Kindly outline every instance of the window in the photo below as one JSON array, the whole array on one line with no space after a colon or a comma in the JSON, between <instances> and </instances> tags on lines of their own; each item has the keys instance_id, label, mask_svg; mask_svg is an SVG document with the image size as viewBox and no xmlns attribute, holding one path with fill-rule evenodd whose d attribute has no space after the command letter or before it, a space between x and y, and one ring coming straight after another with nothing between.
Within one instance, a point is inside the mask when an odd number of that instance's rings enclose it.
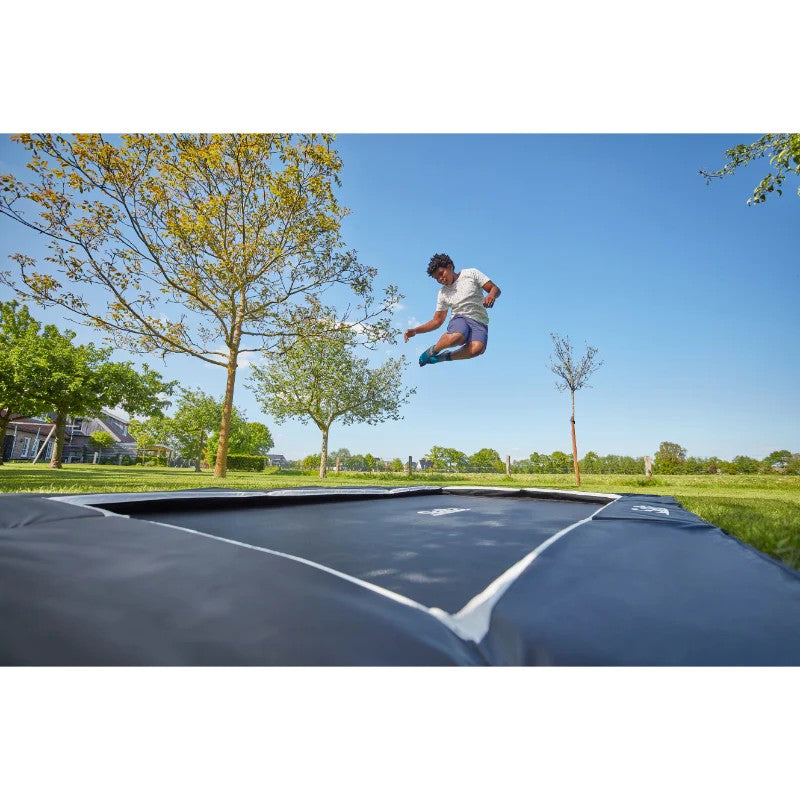
<instances>
[{"instance_id":1,"label":"window","mask_svg":"<svg viewBox=\"0 0 800 800\"><path fill-rule=\"evenodd\" d=\"M31 440L29 437L24 437L22 440L22 449L20 455L22 457L27 457L29 452Z\"/></svg>"}]
</instances>

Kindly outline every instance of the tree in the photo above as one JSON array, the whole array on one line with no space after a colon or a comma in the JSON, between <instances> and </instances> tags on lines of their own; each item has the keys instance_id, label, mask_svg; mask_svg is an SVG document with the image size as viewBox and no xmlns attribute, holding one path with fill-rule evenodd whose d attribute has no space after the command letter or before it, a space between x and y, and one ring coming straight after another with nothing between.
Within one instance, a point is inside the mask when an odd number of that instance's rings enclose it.
<instances>
[{"instance_id":1,"label":"tree","mask_svg":"<svg viewBox=\"0 0 800 800\"><path fill-rule=\"evenodd\" d=\"M94 432L88 437L96 449L101 450L112 446L114 442L114 437L107 431L99 430Z\"/></svg>"},{"instance_id":2,"label":"tree","mask_svg":"<svg viewBox=\"0 0 800 800\"><path fill-rule=\"evenodd\" d=\"M73 342L75 332L68 330L61 334L54 325L46 325L41 340L41 362L46 368L46 374L41 376L38 390L44 407L55 415L55 441L49 466L54 469L61 469L66 421L69 416L96 416L102 414L103 408L120 406L129 413L144 413L156 415L170 402L163 397L172 393L176 382L164 382L160 374L145 365L135 368L130 362L118 363L108 361L112 348L97 348L92 344L76 346Z\"/></svg>"},{"instance_id":3,"label":"tree","mask_svg":"<svg viewBox=\"0 0 800 800\"><path fill-rule=\"evenodd\" d=\"M136 441L137 449L141 451L158 446L165 446L172 450L176 450L172 429L172 419L162 414L142 419L131 419L128 426L128 432Z\"/></svg>"},{"instance_id":4,"label":"tree","mask_svg":"<svg viewBox=\"0 0 800 800\"><path fill-rule=\"evenodd\" d=\"M469 460L465 453L453 448L448 448L441 446L433 446L428 454L424 456L425 460L431 461L433 470L444 472L466 472L469 467Z\"/></svg>"},{"instance_id":5,"label":"tree","mask_svg":"<svg viewBox=\"0 0 800 800\"><path fill-rule=\"evenodd\" d=\"M742 474L754 474L758 472L759 462L755 459L741 455L737 455L731 462L737 473Z\"/></svg>"},{"instance_id":6,"label":"tree","mask_svg":"<svg viewBox=\"0 0 800 800\"><path fill-rule=\"evenodd\" d=\"M259 422L249 422L243 412L234 406L232 410L229 434L229 453L252 455L266 455L275 443L267 426ZM217 452L219 437L219 424L216 429L211 435L206 445L206 450L211 461L212 454Z\"/></svg>"},{"instance_id":7,"label":"tree","mask_svg":"<svg viewBox=\"0 0 800 800\"><path fill-rule=\"evenodd\" d=\"M262 410L273 417L278 425L288 417L314 421L323 435L319 467L320 478L326 477L329 431L334 421L339 420L345 425L361 422L373 425L389 419L401 419L400 408L416 390L403 388L402 382L403 372L407 363L405 357L389 358L381 367L369 369L367 359L358 358L355 353L355 336L346 328L333 329L327 338L301 340L291 350L268 354L265 368L254 366L250 385L259 400Z\"/></svg>"},{"instance_id":8,"label":"tree","mask_svg":"<svg viewBox=\"0 0 800 800\"><path fill-rule=\"evenodd\" d=\"M768 156L770 164L775 168L775 173L770 171L755 188L752 195L747 201L747 205L765 202L769 193L775 192L779 197L782 193L782 186L788 174L800 175L800 133L783 133L781 134L767 134L750 144L740 144L726 151L727 161L721 169L714 171L699 170L700 174L705 178L707 184L716 178L721 178L735 173L737 169L744 167L754 161ZM800 196L800 185L797 192Z\"/></svg>"},{"instance_id":9,"label":"tree","mask_svg":"<svg viewBox=\"0 0 800 800\"><path fill-rule=\"evenodd\" d=\"M112 344L137 352L187 355L227 370L215 475L225 477L233 399L239 356L261 349L283 351L304 338L325 335L317 319L337 314L322 304L321 293L334 285L352 293L356 307L345 311L340 320L358 328L371 344L391 337L388 312L401 297L391 285L378 305L371 290L377 270L359 263L355 252L345 249L340 226L348 210L338 204L333 192L341 165L330 135L236 134L123 135L116 143L96 133L70 136L27 134L12 137L32 154L28 166L35 178L28 184L12 175L0 176L0 213L48 237L52 268L39 272L33 259L19 252L12 255L19 268L19 280L5 279L20 296L61 308L103 333ZM106 301L93 306L83 298L85 287L100 290Z\"/></svg>"},{"instance_id":10,"label":"tree","mask_svg":"<svg viewBox=\"0 0 800 800\"><path fill-rule=\"evenodd\" d=\"M589 450L581 460L579 465L585 474L595 474L601 472L601 468L602 460L596 452Z\"/></svg>"},{"instance_id":11,"label":"tree","mask_svg":"<svg viewBox=\"0 0 800 800\"><path fill-rule=\"evenodd\" d=\"M676 474L681 472L686 460L686 449L676 443L666 441L661 443L658 450L655 455L654 464L654 470L659 473L664 474Z\"/></svg>"},{"instance_id":12,"label":"tree","mask_svg":"<svg viewBox=\"0 0 800 800\"><path fill-rule=\"evenodd\" d=\"M504 465L497 451L489 448L484 448L469 457L469 467L472 471L479 472L500 472L504 471Z\"/></svg>"},{"instance_id":13,"label":"tree","mask_svg":"<svg viewBox=\"0 0 800 800\"><path fill-rule=\"evenodd\" d=\"M223 403L198 389L183 389L174 414L168 429L175 444L175 448L181 457L195 460L195 472L200 472L208 438L220 428L223 412Z\"/></svg>"},{"instance_id":14,"label":"tree","mask_svg":"<svg viewBox=\"0 0 800 800\"><path fill-rule=\"evenodd\" d=\"M570 456L562 451L555 451L549 455L549 462L547 471L558 474L567 474L570 470Z\"/></svg>"},{"instance_id":15,"label":"tree","mask_svg":"<svg viewBox=\"0 0 800 800\"><path fill-rule=\"evenodd\" d=\"M301 460L300 465L301 469L306 470L314 469L319 467L320 461L320 454L312 454L305 457Z\"/></svg>"},{"instance_id":16,"label":"tree","mask_svg":"<svg viewBox=\"0 0 800 800\"><path fill-rule=\"evenodd\" d=\"M556 386L559 391L570 390L572 411L570 420L572 441L573 463L576 485L580 485L580 475L578 461L575 428L575 392L588 385L588 378L604 363L596 360L598 349L588 345L585 354L577 361L568 337L563 337L551 332L550 336L554 346L554 352L550 359L550 369L560 380L556 382Z\"/></svg>"},{"instance_id":17,"label":"tree","mask_svg":"<svg viewBox=\"0 0 800 800\"><path fill-rule=\"evenodd\" d=\"M48 410L48 406L42 391L42 382L48 371L43 343L40 334L40 324L30 314L27 307L13 300L8 302L0 302L0 465L3 464L3 444L8 424L15 419L33 416Z\"/></svg>"},{"instance_id":18,"label":"tree","mask_svg":"<svg viewBox=\"0 0 800 800\"><path fill-rule=\"evenodd\" d=\"M399 457L394 457L396 458L391 459L389 467L390 471L395 472L402 472L404 469L404 465L402 461Z\"/></svg>"},{"instance_id":19,"label":"tree","mask_svg":"<svg viewBox=\"0 0 800 800\"><path fill-rule=\"evenodd\" d=\"M770 454L763 459L762 464L765 472L784 472L793 455L789 450L784 449L771 452Z\"/></svg>"}]
</instances>

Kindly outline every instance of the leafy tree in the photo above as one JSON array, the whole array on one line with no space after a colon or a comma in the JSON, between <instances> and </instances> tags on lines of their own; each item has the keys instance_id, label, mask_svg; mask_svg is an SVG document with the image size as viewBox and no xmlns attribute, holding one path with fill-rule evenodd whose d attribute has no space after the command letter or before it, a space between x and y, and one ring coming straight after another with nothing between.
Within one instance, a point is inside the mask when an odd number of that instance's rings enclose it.
<instances>
[{"instance_id":1,"label":"leafy tree","mask_svg":"<svg viewBox=\"0 0 800 800\"><path fill-rule=\"evenodd\" d=\"M791 459L792 455L789 450L784 449L771 452L770 454L763 459L762 464L765 472L773 472L775 471L783 472Z\"/></svg>"},{"instance_id":2,"label":"leafy tree","mask_svg":"<svg viewBox=\"0 0 800 800\"><path fill-rule=\"evenodd\" d=\"M575 392L588 385L588 378L604 363L596 360L598 349L588 345L585 354L578 360L575 355L568 337L563 337L551 332L550 336L554 346L554 352L550 359L550 369L560 380L556 381L556 386L559 391L570 390L572 411L570 420L573 456L573 463L576 485L580 485L580 474L578 462L575 428Z\"/></svg>"},{"instance_id":3,"label":"leafy tree","mask_svg":"<svg viewBox=\"0 0 800 800\"><path fill-rule=\"evenodd\" d=\"M469 467L469 460L465 453L453 448L448 448L441 446L433 446L430 451L424 458L432 462L432 469L436 471L447 472L466 472Z\"/></svg>"},{"instance_id":4,"label":"leafy tree","mask_svg":"<svg viewBox=\"0 0 800 800\"><path fill-rule=\"evenodd\" d=\"M530 457L531 472L539 474L546 471L545 467L549 464L549 457L544 454L540 454L537 452L533 452Z\"/></svg>"},{"instance_id":5,"label":"leafy tree","mask_svg":"<svg viewBox=\"0 0 800 800\"><path fill-rule=\"evenodd\" d=\"M469 457L469 470L477 472L500 472L504 471L504 465L497 451L489 448L484 448Z\"/></svg>"},{"instance_id":6,"label":"leafy tree","mask_svg":"<svg viewBox=\"0 0 800 800\"><path fill-rule=\"evenodd\" d=\"M99 430L94 432L88 437L96 449L101 450L110 447L114 444L114 437L107 431Z\"/></svg>"},{"instance_id":7,"label":"leafy tree","mask_svg":"<svg viewBox=\"0 0 800 800\"><path fill-rule=\"evenodd\" d=\"M402 472L405 468L405 466L400 458L396 457L391 460L389 469L393 472Z\"/></svg>"},{"instance_id":8,"label":"leafy tree","mask_svg":"<svg viewBox=\"0 0 800 800\"><path fill-rule=\"evenodd\" d=\"M13 300L8 302L0 302L0 465L3 464L2 449L8 424L15 419L36 415L48 410L48 404L41 391L42 383L48 372L45 352L40 334L40 324L30 314L27 307Z\"/></svg>"},{"instance_id":9,"label":"leafy tree","mask_svg":"<svg viewBox=\"0 0 800 800\"><path fill-rule=\"evenodd\" d=\"M301 469L305 470L309 470L319 466L320 460L320 454L313 454L305 457L301 460L300 465Z\"/></svg>"},{"instance_id":10,"label":"leafy tree","mask_svg":"<svg viewBox=\"0 0 800 800\"><path fill-rule=\"evenodd\" d=\"M561 451L554 451L549 457L548 472L560 474L569 473L571 464L569 455Z\"/></svg>"},{"instance_id":11,"label":"leafy tree","mask_svg":"<svg viewBox=\"0 0 800 800\"><path fill-rule=\"evenodd\" d=\"M196 472L200 472L203 459L209 437L220 428L223 412L223 403L198 389L182 389L175 413L168 426L170 438L181 458L194 459ZM233 415L233 406L230 413Z\"/></svg>"},{"instance_id":12,"label":"leafy tree","mask_svg":"<svg viewBox=\"0 0 800 800\"><path fill-rule=\"evenodd\" d=\"M232 410L229 439L229 453L256 455L266 455L275 443L267 426L259 422L249 422L241 411L234 406ZM212 454L218 451L219 430L217 425L217 429L209 437L206 447L210 462L212 459Z\"/></svg>"},{"instance_id":13,"label":"leafy tree","mask_svg":"<svg viewBox=\"0 0 800 800\"><path fill-rule=\"evenodd\" d=\"M401 419L400 408L416 390L402 387L402 375L407 362L404 356L398 359L389 358L381 367L369 369L367 359L358 358L355 353L355 338L349 330L340 328L331 332L327 338L301 340L290 350L268 355L267 365L263 368L254 366L251 384L264 412L271 415L279 425L286 418L297 418L304 422L312 420L322 434L319 474L322 479L326 476L329 432L333 423L339 419L346 426L360 421L372 425L390 419Z\"/></svg>"},{"instance_id":14,"label":"leafy tree","mask_svg":"<svg viewBox=\"0 0 800 800\"><path fill-rule=\"evenodd\" d=\"M95 133L74 135L28 134L11 137L31 153L28 167L34 178L29 184L12 175L0 176L0 213L48 237L52 267L38 272L33 258L17 252L11 256L19 266L19 281L6 278L20 296L64 309L103 333L113 344L137 352L187 355L226 370L227 378L222 410L215 476L224 478L239 355L261 349L284 351L301 339L326 333L317 320L336 314L322 305L322 291L335 285L351 291L355 299L354 314L342 317L350 325L358 325L370 343L392 336L387 312L400 299L394 286L387 288L383 302L376 305L371 288L377 270L359 263L355 252L345 250L340 224L349 211L338 203L333 192L341 165L330 135L238 134L123 135L115 142ZM85 287L103 290L106 302L91 306L83 297Z\"/></svg>"},{"instance_id":15,"label":"leafy tree","mask_svg":"<svg viewBox=\"0 0 800 800\"><path fill-rule=\"evenodd\" d=\"M681 472L686 462L686 450L681 445L670 442L662 442L658 450L655 455L654 464L654 471L664 474L677 474Z\"/></svg>"},{"instance_id":16,"label":"leafy tree","mask_svg":"<svg viewBox=\"0 0 800 800\"><path fill-rule=\"evenodd\" d=\"M728 160L721 169L714 171L699 170L709 184L714 178L721 178L735 173L737 169L745 167L754 161L767 157L775 172L770 171L755 188L752 195L747 201L747 205L765 202L769 193L775 192L779 197L782 193L782 186L787 176L791 174L800 175L800 133L783 133L781 134L767 134L750 144L740 144L724 152ZM800 185L797 192L800 196Z\"/></svg>"},{"instance_id":17,"label":"leafy tree","mask_svg":"<svg viewBox=\"0 0 800 800\"><path fill-rule=\"evenodd\" d=\"M731 462L737 473L742 474L754 474L758 472L759 462L755 459L741 455L737 455Z\"/></svg>"},{"instance_id":18,"label":"leafy tree","mask_svg":"<svg viewBox=\"0 0 800 800\"><path fill-rule=\"evenodd\" d=\"M600 472L600 468L601 460L598 454L593 451L588 451L583 458L579 462L579 469L585 474L595 474Z\"/></svg>"},{"instance_id":19,"label":"leafy tree","mask_svg":"<svg viewBox=\"0 0 800 800\"><path fill-rule=\"evenodd\" d=\"M159 374L145 365L135 368L130 362L118 363L108 361L112 348L99 349L92 344L76 346L73 342L76 333L68 330L61 334L55 326L47 325L42 332L39 362L43 368L37 391L42 399L42 406L55 415L55 441L49 466L54 469L61 469L66 421L69 416L100 416L104 407L120 406L129 413L143 412L156 415L170 402L162 397L173 392L174 382L164 382Z\"/></svg>"}]
</instances>

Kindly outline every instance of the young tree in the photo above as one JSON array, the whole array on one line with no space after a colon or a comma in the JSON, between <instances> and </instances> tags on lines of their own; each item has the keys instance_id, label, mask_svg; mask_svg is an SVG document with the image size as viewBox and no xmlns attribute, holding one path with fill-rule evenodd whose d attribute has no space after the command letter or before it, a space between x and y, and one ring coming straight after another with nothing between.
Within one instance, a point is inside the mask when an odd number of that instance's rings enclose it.
<instances>
[{"instance_id":1,"label":"young tree","mask_svg":"<svg viewBox=\"0 0 800 800\"><path fill-rule=\"evenodd\" d=\"M747 201L747 205L765 202L769 193L775 192L779 197L782 193L782 186L788 174L800 175L800 133L784 133L780 134L767 134L750 144L740 144L726 151L727 161L721 169L714 171L699 170L700 174L705 178L708 185L713 179L733 174L736 170L764 157L769 157L769 162L775 169L775 173L770 171L755 188L752 195ZM797 192L800 196L800 185Z\"/></svg>"},{"instance_id":2,"label":"young tree","mask_svg":"<svg viewBox=\"0 0 800 800\"><path fill-rule=\"evenodd\" d=\"M390 358L380 367L370 370L367 359L358 358L355 353L355 339L353 333L344 327L332 330L327 338L301 340L292 350L267 355L267 365L263 368L254 366L250 385L259 400L262 410L273 417L278 424L288 418L297 418L303 421L312 420L323 434L318 474L324 479L327 471L329 430L334 421L339 420L346 426L360 421L372 425L387 420L401 418L399 409L416 390L403 388L402 382L403 372L407 363L405 357Z\"/></svg>"},{"instance_id":3,"label":"young tree","mask_svg":"<svg viewBox=\"0 0 800 800\"><path fill-rule=\"evenodd\" d=\"M20 252L12 255L19 268L19 281L5 278L21 296L63 309L102 332L115 345L137 352L187 355L227 370L215 475L224 478L238 361L241 354L261 349L282 351L308 336L325 335L316 322L321 315L336 316L322 305L322 291L340 286L357 304L341 318L360 329L371 343L391 337L388 312L400 298L392 285L377 305L371 291L376 269L360 264L354 251L345 250L340 224L349 210L339 205L333 193L341 165L330 135L236 134L123 135L116 142L97 134L74 135L28 134L11 137L32 153L28 166L35 178L28 184L12 175L0 176L0 213L48 237L52 267L38 272L34 260ZM106 300L96 305L84 299L87 287L99 291Z\"/></svg>"},{"instance_id":4,"label":"young tree","mask_svg":"<svg viewBox=\"0 0 800 800\"><path fill-rule=\"evenodd\" d=\"M580 485L580 475L578 461L575 428L575 392L589 385L588 379L604 362L596 360L598 349L588 345L583 356L578 360L575 355L568 337L563 337L551 332L551 337L554 347L554 352L550 358L550 369L560 380L556 382L556 386L559 391L570 390L572 411L570 420L572 441L573 463L576 485Z\"/></svg>"}]
</instances>

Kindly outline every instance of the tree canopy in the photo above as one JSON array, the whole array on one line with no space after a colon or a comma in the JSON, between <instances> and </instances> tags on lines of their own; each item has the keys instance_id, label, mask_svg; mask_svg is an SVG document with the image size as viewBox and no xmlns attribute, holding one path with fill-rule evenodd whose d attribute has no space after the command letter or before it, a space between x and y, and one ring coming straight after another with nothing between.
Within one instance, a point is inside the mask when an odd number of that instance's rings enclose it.
<instances>
[{"instance_id":1,"label":"tree canopy","mask_svg":"<svg viewBox=\"0 0 800 800\"><path fill-rule=\"evenodd\" d=\"M29 134L11 137L30 152L30 183L11 175L0 176L0 213L48 237L49 265L42 270L29 255L14 253L19 275L4 278L22 297L60 308L103 333L115 345L135 352L188 355L227 370L215 475L224 478L236 374L240 355L258 350L285 351L301 338L326 334L318 322L322 317L355 327L372 343L392 336L387 313L399 299L395 286L387 287L382 301L376 303L372 288L377 270L361 263L341 238L341 222L349 211L338 203L333 191L341 165L330 135L238 134L129 134L113 140L98 134L59 135ZM328 288L346 308L339 313L322 302Z\"/></svg>"},{"instance_id":2,"label":"tree canopy","mask_svg":"<svg viewBox=\"0 0 800 800\"><path fill-rule=\"evenodd\" d=\"M709 184L714 178L722 178L733 173L755 161L768 157L772 170L759 182L746 202L750 205L765 202L771 192L780 197L786 177L791 174L800 175L800 133L782 133L780 134L766 134L751 144L740 144L724 152L727 160L720 170L710 171L701 169L700 173ZM800 195L800 183L797 194Z\"/></svg>"},{"instance_id":3,"label":"tree canopy","mask_svg":"<svg viewBox=\"0 0 800 800\"><path fill-rule=\"evenodd\" d=\"M383 421L401 419L400 408L416 390L402 386L403 373L407 363L405 357L390 358L378 368L370 368L368 359L357 357L355 337L347 328L332 331L327 337L300 341L291 350L268 354L265 367L254 366L250 385L257 397L264 412L271 415L278 424L288 418L296 418L304 422L311 420L323 434L319 466L321 478L326 476L329 430L336 420L347 426L357 422L373 425Z\"/></svg>"},{"instance_id":4,"label":"tree canopy","mask_svg":"<svg viewBox=\"0 0 800 800\"><path fill-rule=\"evenodd\" d=\"M568 336L563 337L552 332L550 336L554 346L554 351L550 358L550 369L559 378L555 385L559 391L570 390L572 412L570 417L573 456L573 467L576 483L580 485L580 475L575 428L575 392L588 385L588 378L604 363L597 360L598 349L587 344L585 353L579 359L575 353Z\"/></svg>"}]
</instances>

